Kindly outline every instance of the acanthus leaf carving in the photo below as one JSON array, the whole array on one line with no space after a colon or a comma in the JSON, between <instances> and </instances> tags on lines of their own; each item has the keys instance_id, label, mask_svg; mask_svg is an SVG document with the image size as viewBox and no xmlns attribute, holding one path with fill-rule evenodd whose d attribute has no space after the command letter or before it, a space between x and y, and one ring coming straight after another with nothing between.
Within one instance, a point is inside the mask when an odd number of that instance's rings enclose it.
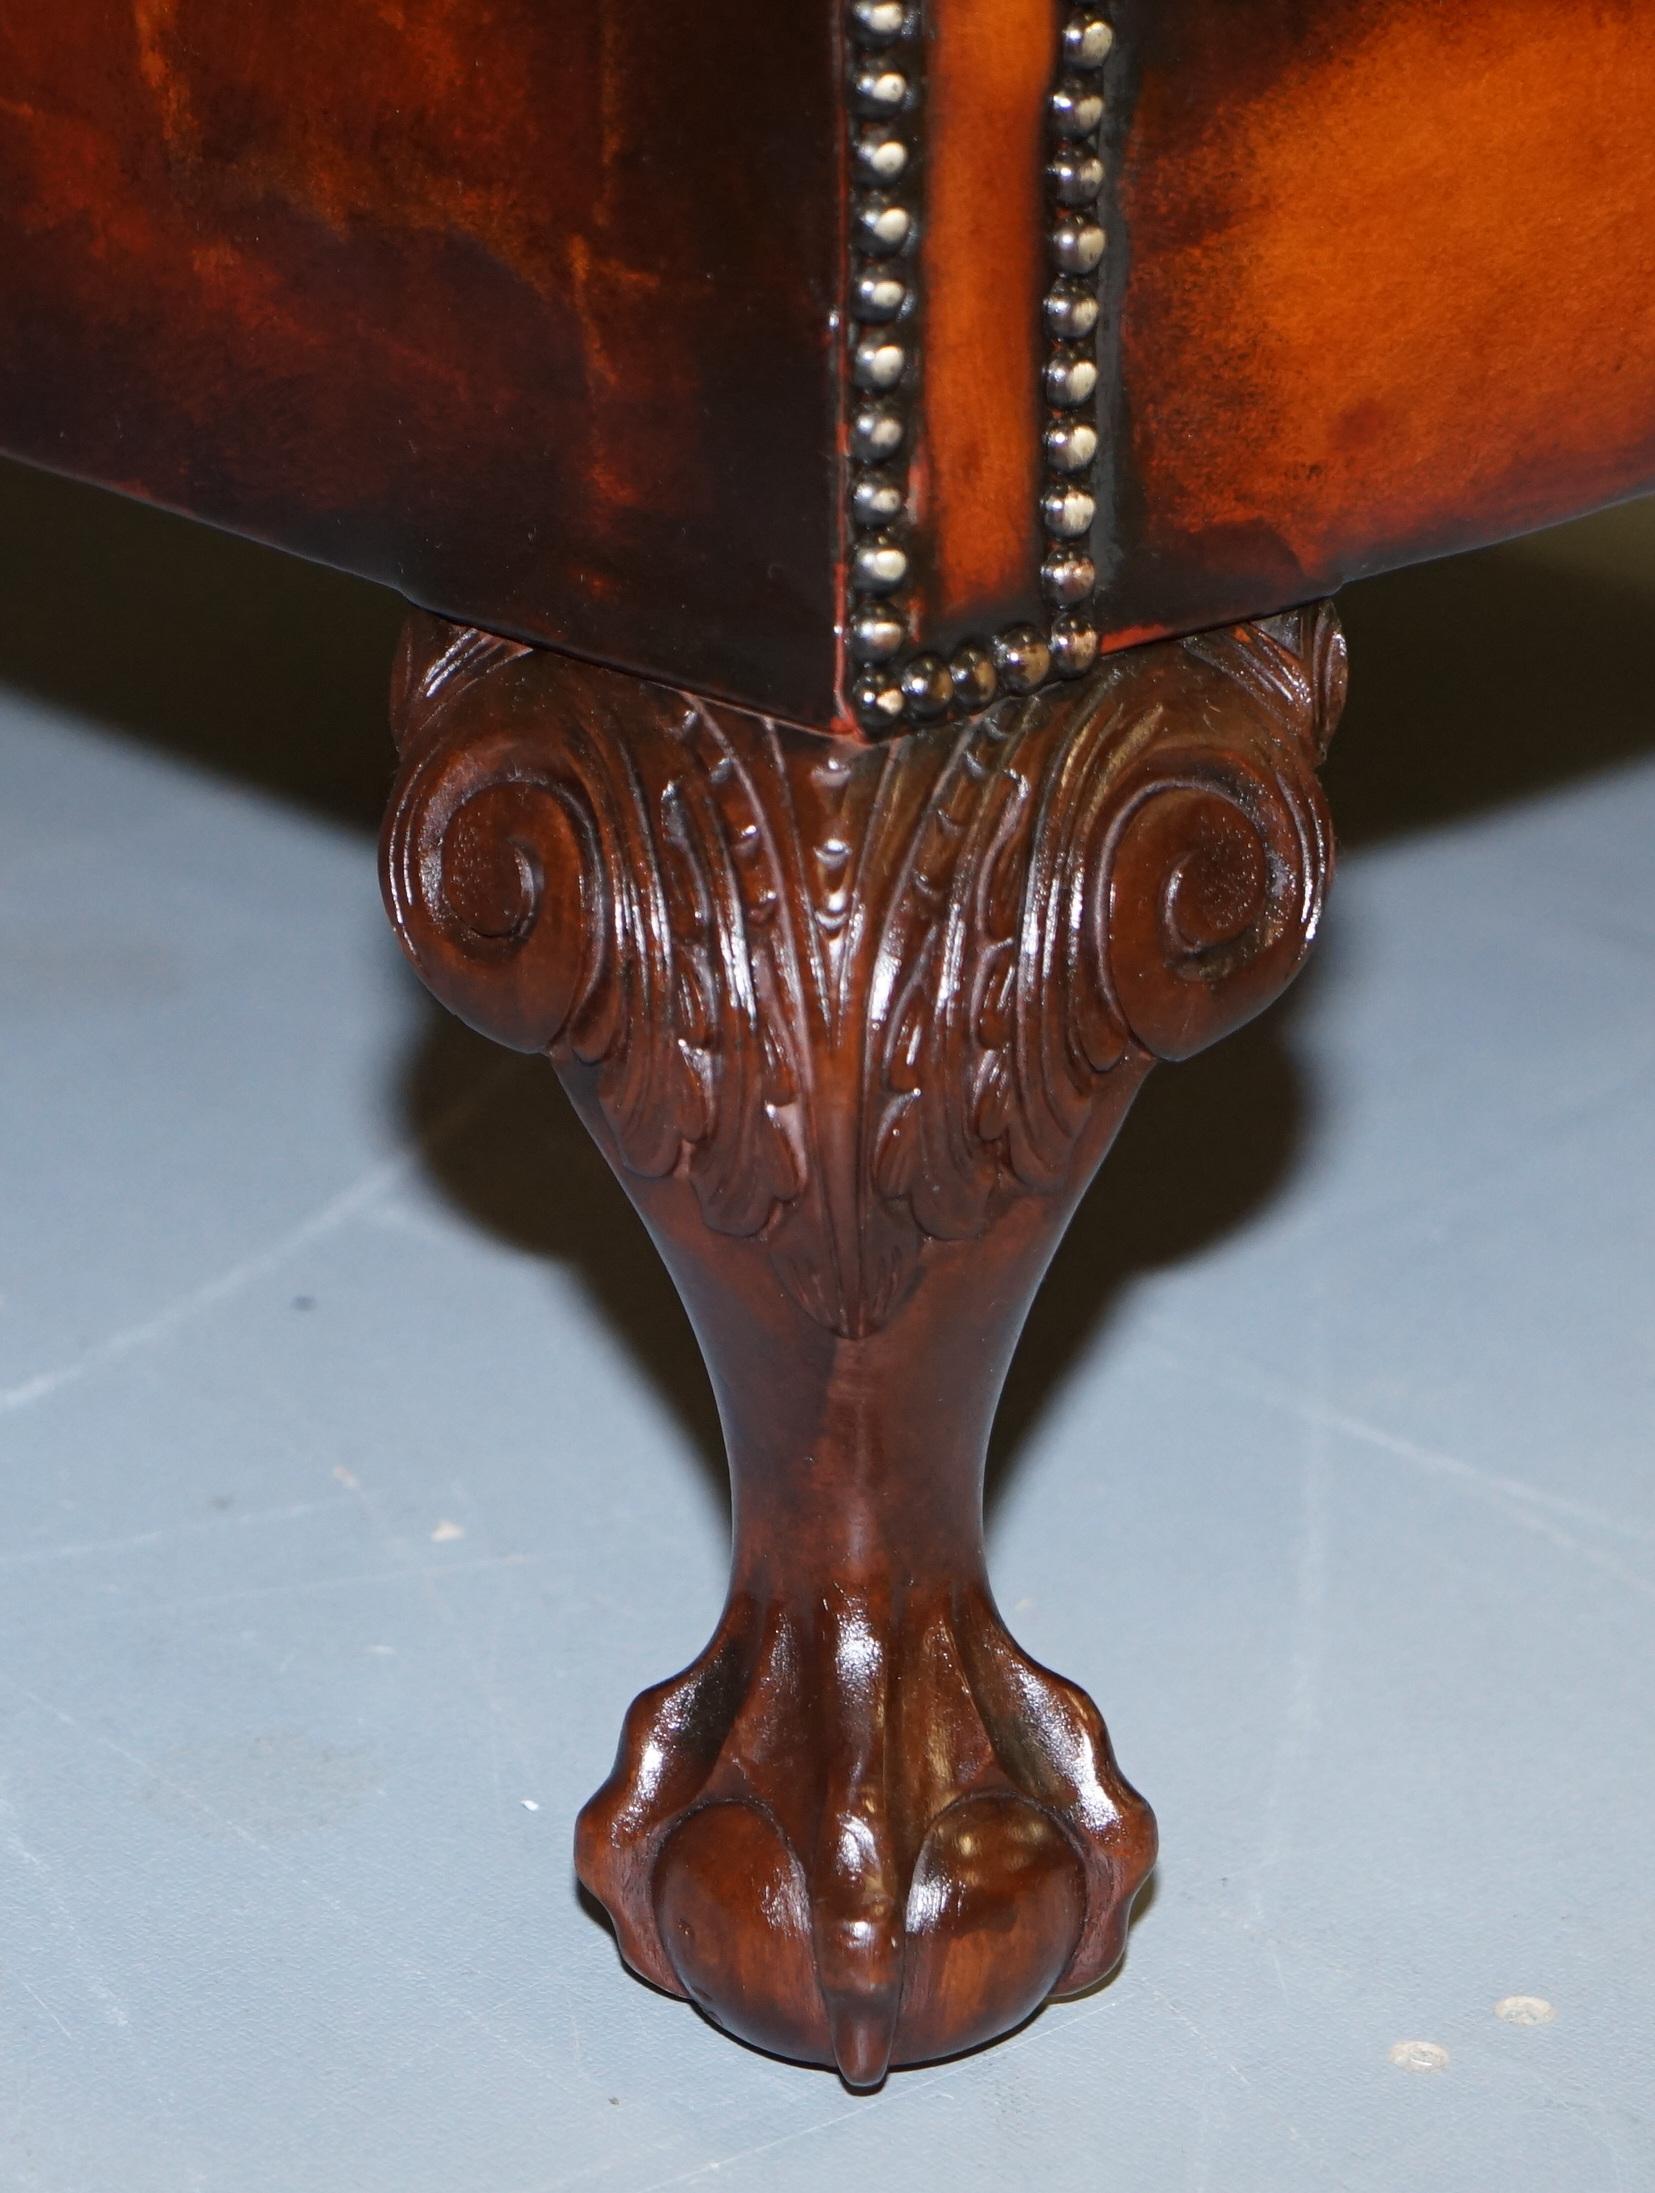
<instances>
[{"instance_id":1,"label":"acanthus leaf carving","mask_svg":"<svg viewBox=\"0 0 1655 2193\"><path fill-rule=\"evenodd\" d=\"M1183 1057L1247 1017L1289 980L1314 934L1332 850L1314 769L1343 693L1343 643L1328 608L1109 660L1081 684L1002 703L969 723L861 749L815 740L738 711L418 619L400 686L406 765L386 852L392 911L412 955L439 995L492 1034L590 1068L623 1165L647 1179L684 1169L712 1231L764 1243L785 1286L814 1319L842 1335L877 1329L911 1285L926 1242L972 1238L1007 1194L1053 1190L1064 1178L1099 1082L1132 1058Z\"/></svg>"}]
</instances>

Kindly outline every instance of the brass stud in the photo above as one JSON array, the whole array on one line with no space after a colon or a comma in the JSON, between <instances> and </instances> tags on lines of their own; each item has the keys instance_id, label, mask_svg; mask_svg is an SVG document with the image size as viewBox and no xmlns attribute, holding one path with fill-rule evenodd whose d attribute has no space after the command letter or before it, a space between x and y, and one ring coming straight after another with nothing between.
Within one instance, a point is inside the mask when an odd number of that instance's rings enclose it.
<instances>
[{"instance_id":1,"label":"brass stud","mask_svg":"<svg viewBox=\"0 0 1655 2193\"><path fill-rule=\"evenodd\" d=\"M1089 217L1069 213L1054 224L1049 240L1052 259L1061 271L1068 274L1087 274L1095 270L1101 261L1106 245L1105 232L1099 223Z\"/></svg>"},{"instance_id":2,"label":"brass stud","mask_svg":"<svg viewBox=\"0 0 1655 2193\"><path fill-rule=\"evenodd\" d=\"M872 672L858 679L851 690L850 699L853 714L862 728L876 734L890 732L900 727L905 713L905 699L900 682L887 673Z\"/></svg>"},{"instance_id":3,"label":"brass stud","mask_svg":"<svg viewBox=\"0 0 1655 2193\"><path fill-rule=\"evenodd\" d=\"M1045 431L1044 446L1047 463L1055 471L1065 474L1081 472L1091 465L1098 453L1099 439L1095 425L1079 420L1056 421Z\"/></svg>"},{"instance_id":4,"label":"brass stud","mask_svg":"<svg viewBox=\"0 0 1655 2193\"><path fill-rule=\"evenodd\" d=\"M900 251L908 240L912 230L913 216L905 204L882 193L866 193L857 198L854 209L856 240L860 249L876 256L890 256Z\"/></svg>"},{"instance_id":5,"label":"brass stud","mask_svg":"<svg viewBox=\"0 0 1655 2193\"><path fill-rule=\"evenodd\" d=\"M1098 368L1095 358L1083 351L1059 349L1047 360L1044 376L1047 398L1054 406L1071 409L1085 403L1094 395L1098 382Z\"/></svg>"},{"instance_id":6,"label":"brass stud","mask_svg":"<svg viewBox=\"0 0 1655 2193\"><path fill-rule=\"evenodd\" d=\"M1096 572L1092 559L1073 551L1065 550L1049 554L1041 566L1042 587L1048 599L1060 607L1071 607L1088 598L1096 587Z\"/></svg>"},{"instance_id":7,"label":"brass stud","mask_svg":"<svg viewBox=\"0 0 1655 2193\"><path fill-rule=\"evenodd\" d=\"M1042 512L1047 532L1064 539L1077 539L1089 533L1096 517L1096 500L1092 494L1075 485L1058 485L1049 489L1043 499Z\"/></svg>"},{"instance_id":8,"label":"brass stud","mask_svg":"<svg viewBox=\"0 0 1655 2193\"><path fill-rule=\"evenodd\" d=\"M908 285L900 275L880 267L870 267L861 271L856 280L853 300L855 317L866 322L886 323L898 317L908 301Z\"/></svg>"},{"instance_id":9,"label":"brass stud","mask_svg":"<svg viewBox=\"0 0 1655 2193\"><path fill-rule=\"evenodd\" d=\"M906 436L906 419L901 410L888 401L862 405L852 417L850 438L852 453L858 460L877 464L895 455L901 448Z\"/></svg>"},{"instance_id":10,"label":"brass stud","mask_svg":"<svg viewBox=\"0 0 1655 2193\"><path fill-rule=\"evenodd\" d=\"M1066 206L1083 206L1095 203L1103 187L1104 179L1103 163L1095 153L1066 149L1054 157L1048 166L1048 180L1056 198Z\"/></svg>"},{"instance_id":11,"label":"brass stud","mask_svg":"<svg viewBox=\"0 0 1655 2193\"><path fill-rule=\"evenodd\" d=\"M874 593L889 592L901 585L908 573L908 555L900 541L890 534L874 534L856 543L852 561L854 583L863 591Z\"/></svg>"},{"instance_id":12,"label":"brass stud","mask_svg":"<svg viewBox=\"0 0 1655 2193\"><path fill-rule=\"evenodd\" d=\"M860 607L850 621L847 634L847 644L852 655L861 662L875 664L887 662L900 651L908 636L906 622L889 604L869 603Z\"/></svg>"},{"instance_id":13,"label":"brass stud","mask_svg":"<svg viewBox=\"0 0 1655 2193\"><path fill-rule=\"evenodd\" d=\"M1104 101L1096 90L1084 83L1061 82L1052 93L1048 105L1048 116L1054 133L1062 138L1081 139L1094 135L1100 127L1104 116Z\"/></svg>"},{"instance_id":14,"label":"brass stud","mask_svg":"<svg viewBox=\"0 0 1655 2193\"><path fill-rule=\"evenodd\" d=\"M1082 341L1093 333L1099 321L1101 309L1096 291L1077 281L1065 279L1055 284L1047 293L1044 308L1047 331L1058 341Z\"/></svg>"},{"instance_id":15,"label":"brass stud","mask_svg":"<svg viewBox=\"0 0 1655 2193\"><path fill-rule=\"evenodd\" d=\"M978 642L969 641L956 648L950 662L950 675L959 703L969 711L986 707L995 699L999 684L998 673L992 653Z\"/></svg>"},{"instance_id":16,"label":"brass stud","mask_svg":"<svg viewBox=\"0 0 1655 2193\"><path fill-rule=\"evenodd\" d=\"M904 667L901 677L902 688L910 714L918 721L934 720L947 713L953 700L953 685L948 668L940 658L931 654L919 654Z\"/></svg>"},{"instance_id":17,"label":"brass stud","mask_svg":"<svg viewBox=\"0 0 1655 2193\"><path fill-rule=\"evenodd\" d=\"M907 352L903 346L889 336L862 337L857 343L853 356L853 376L858 386L866 389L889 390L901 381L907 366Z\"/></svg>"},{"instance_id":18,"label":"brass stud","mask_svg":"<svg viewBox=\"0 0 1655 2193\"><path fill-rule=\"evenodd\" d=\"M890 115L900 112L907 103L909 95L909 80L902 71L884 64L876 64L857 69L852 80L852 99L859 112L870 115Z\"/></svg>"},{"instance_id":19,"label":"brass stud","mask_svg":"<svg viewBox=\"0 0 1655 2193\"><path fill-rule=\"evenodd\" d=\"M854 33L866 42L875 45L890 44L902 36L906 21L905 0L854 0L850 12Z\"/></svg>"},{"instance_id":20,"label":"brass stud","mask_svg":"<svg viewBox=\"0 0 1655 2193\"><path fill-rule=\"evenodd\" d=\"M890 473L872 469L859 471L855 477L852 489L852 510L857 523L869 527L883 527L899 519L905 510L906 498L902 482Z\"/></svg>"},{"instance_id":21,"label":"brass stud","mask_svg":"<svg viewBox=\"0 0 1655 2193\"><path fill-rule=\"evenodd\" d=\"M894 182L903 174L909 162L910 148L903 139L878 126L859 131L855 144L855 156L859 171L871 182L882 185Z\"/></svg>"},{"instance_id":22,"label":"brass stud","mask_svg":"<svg viewBox=\"0 0 1655 2193\"><path fill-rule=\"evenodd\" d=\"M1089 10L1080 10L1069 17L1064 29L1063 38L1065 59L1071 67L1090 70L1100 67L1107 58L1114 44L1114 31L1105 18Z\"/></svg>"},{"instance_id":23,"label":"brass stud","mask_svg":"<svg viewBox=\"0 0 1655 2193\"><path fill-rule=\"evenodd\" d=\"M1054 621L1051 633L1051 651L1054 670L1059 677L1070 679L1084 676L1097 662L1100 644L1098 630L1089 618L1066 613Z\"/></svg>"},{"instance_id":24,"label":"brass stud","mask_svg":"<svg viewBox=\"0 0 1655 2193\"><path fill-rule=\"evenodd\" d=\"M1032 626L1017 626L998 637L993 645L1000 680L1011 693L1027 694L1040 686L1051 672L1051 651L1044 636Z\"/></svg>"}]
</instances>

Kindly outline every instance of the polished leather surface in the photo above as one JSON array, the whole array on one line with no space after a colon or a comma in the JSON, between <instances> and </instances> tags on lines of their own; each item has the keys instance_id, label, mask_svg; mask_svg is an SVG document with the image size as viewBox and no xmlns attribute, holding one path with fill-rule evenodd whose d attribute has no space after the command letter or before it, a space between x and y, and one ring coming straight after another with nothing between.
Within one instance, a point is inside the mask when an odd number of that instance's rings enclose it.
<instances>
[{"instance_id":1,"label":"polished leather surface","mask_svg":"<svg viewBox=\"0 0 1655 2193\"><path fill-rule=\"evenodd\" d=\"M56 0L0 21L0 447L377 578L450 615L825 727L841 685L841 360L849 117L835 7L524 0L243 0ZM1643 0L1561 9L1533 0L1117 0L1103 143L1109 169L1096 557L1106 646L1280 609L1364 572L1536 526L1655 484L1655 49ZM1054 0L929 0L917 181L921 375L913 398L912 537L919 643L938 647L1038 615L1037 437L1045 260L1041 111L1066 10Z\"/></svg>"},{"instance_id":2,"label":"polished leather surface","mask_svg":"<svg viewBox=\"0 0 1655 2193\"><path fill-rule=\"evenodd\" d=\"M807 714L827 708L833 681L838 389L830 319L840 288L838 127L831 9L702 0L688 10L648 0L235 0L14 0L0 24L0 447L390 583L420 601L534 638Z\"/></svg>"},{"instance_id":3,"label":"polished leather surface","mask_svg":"<svg viewBox=\"0 0 1655 2193\"><path fill-rule=\"evenodd\" d=\"M1655 25L1645 0L1554 6L1541 0L1128 0L1122 38L1139 76L1118 191L1130 253L1119 357L1116 579L1106 604L1117 630L1201 627L1272 600L1299 600L1366 573L1501 538L1655 486Z\"/></svg>"}]
</instances>

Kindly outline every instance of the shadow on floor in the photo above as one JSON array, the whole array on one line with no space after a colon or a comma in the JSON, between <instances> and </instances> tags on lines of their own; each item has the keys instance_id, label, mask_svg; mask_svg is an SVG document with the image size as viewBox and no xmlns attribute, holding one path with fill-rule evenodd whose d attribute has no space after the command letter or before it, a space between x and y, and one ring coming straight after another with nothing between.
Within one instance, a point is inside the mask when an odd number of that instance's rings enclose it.
<instances>
[{"instance_id":1,"label":"shadow on floor","mask_svg":"<svg viewBox=\"0 0 1655 2193\"><path fill-rule=\"evenodd\" d=\"M385 590L111 494L0 462L0 685L372 834L377 831L393 764L386 700L392 653L404 606Z\"/></svg>"},{"instance_id":2,"label":"shadow on floor","mask_svg":"<svg viewBox=\"0 0 1655 2193\"><path fill-rule=\"evenodd\" d=\"M729 1491L721 1429L700 1352L681 1301L642 1224L542 1058L510 1058L483 1122L472 1132L427 1149L426 1168L450 1202L473 1222L519 1251L577 1270L590 1294L679 1421L721 1514L729 1515ZM398 1087L410 1139L418 1139L453 1111L480 1079L501 1073L498 1048L433 1006L421 1020L419 1038L401 1066Z\"/></svg>"},{"instance_id":3,"label":"shadow on floor","mask_svg":"<svg viewBox=\"0 0 1655 2193\"><path fill-rule=\"evenodd\" d=\"M1340 598L1353 664L1351 705L1323 775L1343 846L1351 851L1388 838L1445 826L1640 759L1655 749L1655 694L1648 675L1648 636L1655 613L1655 504L1654 497L1527 540L1351 586Z\"/></svg>"},{"instance_id":4,"label":"shadow on floor","mask_svg":"<svg viewBox=\"0 0 1655 2193\"><path fill-rule=\"evenodd\" d=\"M392 766L383 693L401 606L384 591L96 491L0 465L0 684L371 833ZM1646 663L1655 540L1654 504L1609 513L1541 539L1365 583L1343 597L1354 667L1353 701L1326 777L1347 848L1438 825L1629 762L1655 745ZM1211 1055L1153 1081L1053 1267L1012 1374L994 1441L990 1481L1002 1482L1109 1303L1140 1274L1194 1252L1247 1220L1291 1173L1315 1108L1291 1054L1292 1002ZM688 1324L643 1232L543 1066L527 1060L507 1078L485 1134L451 1147L436 1165L445 1192L480 1224L520 1247L579 1266L598 1301L677 1412L721 1500L723 1456L708 1387ZM404 1110L416 1132L493 1058L488 1046L435 1011L415 1055L401 1070Z\"/></svg>"},{"instance_id":5,"label":"shadow on floor","mask_svg":"<svg viewBox=\"0 0 1655 2193\"><path fill-rule=\"evenodd\" d=\"M1006 1384L990 1444L986 1496L990 1513L1072 1366L1097 1339L1111 1309L1140 1277L1199 1253L1264 1209L1291 1175L1314 1114L1311 1093L1292 1048L1291 1021L1302 1000L1302 990L1224 1044L1176 1069L1152 1076L1065 1236L1032 1309Z\"/></svg>"}]
</instances>

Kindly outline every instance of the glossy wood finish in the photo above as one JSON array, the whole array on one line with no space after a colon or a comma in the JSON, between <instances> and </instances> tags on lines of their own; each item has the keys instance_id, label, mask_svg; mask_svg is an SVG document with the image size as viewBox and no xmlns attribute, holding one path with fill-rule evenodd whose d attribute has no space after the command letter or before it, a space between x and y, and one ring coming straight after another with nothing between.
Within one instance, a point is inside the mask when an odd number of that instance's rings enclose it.
<instances>
[{"instance_id":1,"label":"glossy wood finish","mask_svg":"<svg viewBox=\"0 0 1655 2193\"><path fill-rule=\"evenodd\" d=\"M996 1614L982 1557L982 1468L991 1417L1029 1302L1072 1212L1154 1060L1183 1058L1255 1013L1293 977L1316 931L1332 847L1314 770L1344 694L1343 644L1330 609L1132 654L1062 692L1003 704L974 723L855 749L780 730L760 719L421 618L411 626L393 709L404 761L384 840L387 901L405 947L433 991L479 1029L549 1056L672 1268L708 1359L731 1452L736 1538L729 1603L705 1653L633 1706L612 1777L581 1816L578 1864L636 1970L767 2050L837 2066L852 2085L986 2039L1113 1968L1155 1844L1150 1811L1120 1776L1091 1701L1020 1653Z\"/></svg>"},{"instance_id":2,"label":"glossy wood finish","mask_svg":"<svg viewBox=\"0 0 1655 2193\"><path fill-rule=\"evenodd\" d=\"M1117 183L1130 260L1119 362L1117 564L1107 619L1122 632L1194 627L1321 591L1367 572L1501 537L1655 485L1655 40L1645 0L1559 6L1536 0L1248 0L1131 0L1120 21L1137 86Z\"/></svg>"}]
</instances>

